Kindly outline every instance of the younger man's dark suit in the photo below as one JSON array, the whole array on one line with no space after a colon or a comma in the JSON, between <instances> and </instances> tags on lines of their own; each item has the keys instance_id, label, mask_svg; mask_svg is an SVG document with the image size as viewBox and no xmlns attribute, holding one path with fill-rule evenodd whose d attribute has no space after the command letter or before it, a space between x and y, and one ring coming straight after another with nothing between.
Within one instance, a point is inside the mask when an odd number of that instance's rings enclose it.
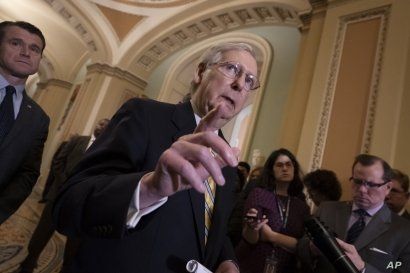
<instances>
[{"instance_id":1,"label":"younger man's dark suit","mask_svg":"<svg viewBox=\"0 0 410 273\"><path fill-rule=\"evenodd\" d=\"M396 272L405 273L410 272L410 222L391 212L388 206L384 205L371 219L354 244L359 254L365 263L366 273L379 273ZM317 216L333 231L337 234L340 239L346 240L348 222L352 209L352 203L348 202L323 202L317 212ZM336 272L328 261L324 256L319 256L313 271L316 273L329 273ZM299 241L298 248L298 254L305 261L311 261L309 255L309 246L307 238L304 238ZM392 266L397 261L401 261L401 266L394 270Z\"/></svg>"},{"instance_id":2,"label":"younger man's dark suit","mask_svg":"<svg viewBox=\"0 0 410 273\"><path fill-rule=\"evenodd\" d=\"M0 225L16 211L29 195L39 176L43 150L46 139L48 134L49 118L36 102L27 96L25 90L19 112L11 130L0 144Z\"/></svg>"},{"instance_id":3,"label":"younger man's dark suit","mask_svg":"<svg viewBox=\"0 0 410 273\"><path fill-rule=\"evenodd\" d=\"M227 183L222 187L217 187L213 219L206 247L204 236L204 196L193 189L181 191L169 197L164 205L147 215L143 216L135 228L127 229L126 224L128 210L135 190L142 176L148 172L153 171L160 156L178 138L194 131L196 124L191 104L185 103L174 105L147 100L133 99L126 103L115 115L106 129L91 148L75 170L73 175L64 186L55 204L54 213L57 229L64 234L83 236L82 243L70 272L129 273L177 273L185 272L185 263L191 259L196 259L212 270L216 269L220 262L234 258L233 248L226 234L226 228L232 205L237 176L234 168L224 168L223 172Z\"/></svg>"}]
</instances>

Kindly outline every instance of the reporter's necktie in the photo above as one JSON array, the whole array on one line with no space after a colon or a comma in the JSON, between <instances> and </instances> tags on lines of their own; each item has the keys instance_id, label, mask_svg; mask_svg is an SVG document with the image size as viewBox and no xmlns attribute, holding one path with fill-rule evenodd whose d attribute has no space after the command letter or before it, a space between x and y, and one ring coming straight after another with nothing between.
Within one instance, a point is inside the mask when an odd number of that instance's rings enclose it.
<instances>
[{"instance_id":1,"label":"reporter's necktie","mask_svg":"<svg viewBox=\"0 0 410 273\"><path fill-rule=\"evenodd\" d=\"M366 226L365 217L370 215L363 209L356 209L358 210L354 210L354 213L358 215L359 217L353 225L349 228L346 239L346 242L350 244L353 244L359 236Z\"/></svg>"},{"instance_id":2,"label":"reporter's necktie","mask_svg":"<svg viewBox=\"0 0 410 273\"><path fill-rule=\"evenodd\" d=\"M213 177L209 177L204 183L206 188L205 195L205 244L207 241L208 235L211 225L214 205L214 201L216 188L216 184L212 178Z\"/></svg>"},{"instance_id":3,"label":"reporter's necktie","mask_svg":"<svg viewBox=\"0 0 410 273\"><path fill-rule=\"evenodd\" d=\"M3 141L11 129L13 125L14 121L14 117L13 96L14 92L15 94L15 89L14 87L9 85L5 88L6 90L6 94L3 100L0 105L0 143Z\"/></svg>"}]
</instances>

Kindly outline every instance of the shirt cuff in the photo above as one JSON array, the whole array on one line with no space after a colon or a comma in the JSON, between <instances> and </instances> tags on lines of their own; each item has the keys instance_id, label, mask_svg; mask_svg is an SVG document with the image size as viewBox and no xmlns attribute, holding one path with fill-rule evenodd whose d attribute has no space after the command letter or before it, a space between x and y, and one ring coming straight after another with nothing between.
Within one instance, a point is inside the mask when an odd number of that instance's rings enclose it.
<instances>
[{"instance_id":1,"label":"shirt cuff","mask_svg":"<svg viewBox=\"0 0 410 273\"><path fill-rule=\"evenodd\" d=\"M127 228L135 228L138 223L143 216L148 214L162 206L167 200L169 198L167 197L162 198L155 203L145 208L141 209L140 208L140 201L139 203L140 195L140 188L141 182L145 176L145 174L140 180L134 193L128 211L127 216L127 220L126 224ZM151 173L146 174L147 175Z\"/></svg>"}]
</instances>

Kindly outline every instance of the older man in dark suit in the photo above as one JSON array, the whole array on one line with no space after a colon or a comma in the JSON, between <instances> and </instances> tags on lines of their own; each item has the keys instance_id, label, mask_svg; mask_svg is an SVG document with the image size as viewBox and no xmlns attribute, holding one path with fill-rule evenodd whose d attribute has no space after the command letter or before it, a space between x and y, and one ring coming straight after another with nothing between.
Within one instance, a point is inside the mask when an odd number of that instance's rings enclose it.
<instances>
[{"instance_id":1,"label":"older man in dark suit","mask_svg":"<svg viewBox=\"0 0 410 273\"><path fill-rule=\"evenodd\" d=\"M357 156L352 168L352 177L350 178L353 196L353 202L325 202L318 207L317 216L344 241L338 239L339 244L359 271L367 273L377 273L396 272L405 273L410 272L410 222L394 213L384 204L384 200L391 190L391 184L392 172L390 166L382 159L372 155L362 154ZM316 252L314 248L310 249L309 240L305 238L298 241L298 253L302 260L312 265L313 272L322 273L336 272L331 263L321 255Z\"/></svg>"},{"instance_id":2,"label":"older man in dark suit","mask_svg":"<svg viewBox=\"0 0 410 273\"><path fill-rule=\"evenodd\" d=\"M193 258L217 273L238 273L232 246L226 234L226 228L232 205L237 177L236 170L238 150L230 147L216 132L243 108L250 93L259 86L257 78L257 64L252 47L243 43L223 43L210 48L201 58L192 81L192 100L175 105L140 99L130 100L118 111L105 131L91 148L63 189L55 205L55 218L60 232L83 237L82 243L70 272L166 273L185 272L185 264ZM217 186L215 193L212 188L216 181Z\"/></svg>"},{"instance_id":3,"label":"older man in dark suit","mask_svg":"<svg viewBox=\"0 0 410 273\"><path fill-rule=\"evenodd\" d=\"M26 22L15 22L5 21L0 23L0 144L0 224L12 215L24 201L31 192L39 176L43 150L48 133L49 119L42 109L32 99L28 97L25 91L25 84L28 76L37 72L45 45L44 36L38 28Z\"/></svg>"}]
</instances>

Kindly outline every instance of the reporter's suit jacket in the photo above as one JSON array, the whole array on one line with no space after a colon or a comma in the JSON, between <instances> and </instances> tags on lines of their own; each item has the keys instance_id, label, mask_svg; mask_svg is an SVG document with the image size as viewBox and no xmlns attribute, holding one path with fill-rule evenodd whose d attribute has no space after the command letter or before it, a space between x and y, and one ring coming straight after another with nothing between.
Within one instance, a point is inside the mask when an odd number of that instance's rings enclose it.
<instances>
[{"instance_id":1,"label":"reporter's suit jacket","mask_svg":"<svg viewBox=\"0 0 410 273\"><path fill-rule=\"evenodd\" d=\"M49 192L47 195L47 199L53 201L62 185L65 183L74 168L83 157L92 136L73 135L68 141L66 141L60 152L56 156L55 160L53 160L54 164L50 168L50 172L53 171L53 175L51 184Z\"/></svg>"},{"instance_id":2,"label":"reporter's suit jacket","mask_svg":"<svg viewBox=\"0 0 410 273\"><path fill-rule=\"evenodd\" d=\"M354 244L359 254L366 264L366 273L397 272L405 273L410 272L410 222L391 212L388 206L384 205L371 219ZM347 235L347 227L352 208L352 202L325 202L319 208L316 215L333 231L344 241ZM316 266L313 272L322 273L330 273L335 271L324 256L320 256L317 260ZM305 254L310 252L302 249L308 245L300 241L298 252L306 260ZM396 261L400 261L402 265L396 269L392 268Z\"/></svg>"},{"instance_id":3,"label":"reporter's suit jacket","mask_svg":"<svg viewBox=\"0 0 410 273\"><path fill-rule=\"evenodd\" d=\"M48 134L49 118L37 103L34 102L24 91L22 101L19 112L11 130L0 145L0 225L15 212L29 195L39 176L43 150L46 139Z\"/></svg>"},{"instance_id":4,"label":"reporter's suit jacket","mask_svg":"<svg viewBox=\"0 0 410 273\"><path fill-rule=\"evenodd\" d=\"M406 209L403 214L400 216L408 220L410 220L410 215L408 211Z\"/></svg>"},{"instance_id":5,"label":"reporter's suit jacket","mask_svg":"<svg viewBox=\"0 0 410 273\"><path fill-rule=\"evenodd\" d=\"M143 217L135 228L127 230L126 221L129 206L138 183L143 175L154 169L161 154L181 136L192 133L196 126L194 115L190 103L172 105L149 100L133 99L126 103L115 115L105 131L87 151L84 159L80 162L71 178L65 184L55 204L54 213L58 231L69 236L83 236L83 240L70 272L111 272L130 272L152 273L185 272L185 263L191 259L196 259L214 271L222 260L234 259L233 248L226 234L227 221L231 211L237 176L234 168L224 168L223 172L227 183L222 187L217 187L213 220L206 247L204 243L204 196L192 189L179 192L168 198L167 202L155 211Z\"/></svg>"}]
</instances>

